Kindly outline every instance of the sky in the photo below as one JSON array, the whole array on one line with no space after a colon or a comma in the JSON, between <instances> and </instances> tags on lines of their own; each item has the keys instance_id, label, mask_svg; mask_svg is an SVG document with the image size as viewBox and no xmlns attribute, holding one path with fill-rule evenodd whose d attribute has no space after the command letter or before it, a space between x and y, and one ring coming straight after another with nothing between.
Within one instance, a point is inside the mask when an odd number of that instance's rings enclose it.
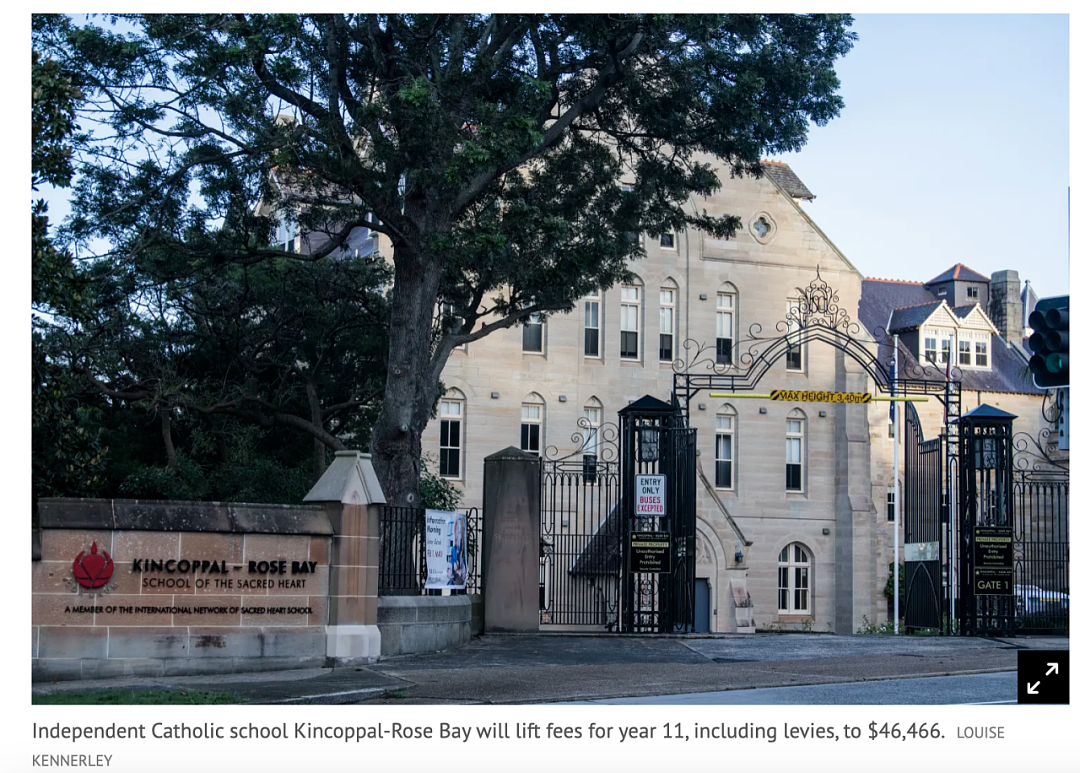
<instances>
[{"instance_id":1,"label":"sky","mask_svg":"<svg viewBox=\"0 0 1080 773\"><path fill-rule=\"evenodd\" d=\"M959 262L988 277L995 271L1015 268L1041 298L1068 292L1069 32L1067 15L857 15L853 27L860 39L837 67L845 106L839 117L822 127L812 126L806 146L798 153L781 155L817 198L803 208L864 276L926 281Z\"/></svg>"},{"instance_id":2,"label":"sky","mask_svg":"<svg viewBox=\"0 0 1080 773\"><path fill-rule=\"evenodd\" d=\"M856 14L853 30L860 36L852 51L836 64L845 106L839 116L822 127L812 125L803 150L774 157L788 163L817 198L804 209L864 276L926 281L959 262L986 276L1003 269L1016 269L1041 298L1068 292L1069 34L1066 14L1016 15ZM56 223L68 212L64 194L46 193Z\"/></svg>"}]
</instances>

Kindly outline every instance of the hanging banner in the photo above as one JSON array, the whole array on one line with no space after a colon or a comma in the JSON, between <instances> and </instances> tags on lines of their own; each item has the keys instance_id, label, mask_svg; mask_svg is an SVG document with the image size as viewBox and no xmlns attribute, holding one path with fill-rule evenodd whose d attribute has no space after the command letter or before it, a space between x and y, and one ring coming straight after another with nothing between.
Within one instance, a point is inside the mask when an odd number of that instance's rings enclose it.
<instances>
[{"instance_id":1,"label":"hanging banner","mask_svg":"<svg viewBox=\"0 0 1080 773\"><path fill-rule=\"evenodd\" d=\"M464 589L468 578L466 517L463 513L433 510L425 510L426 526L425 530L427 577L424 587L429 590L440 589Z\"/></svg>"}]
</instances>

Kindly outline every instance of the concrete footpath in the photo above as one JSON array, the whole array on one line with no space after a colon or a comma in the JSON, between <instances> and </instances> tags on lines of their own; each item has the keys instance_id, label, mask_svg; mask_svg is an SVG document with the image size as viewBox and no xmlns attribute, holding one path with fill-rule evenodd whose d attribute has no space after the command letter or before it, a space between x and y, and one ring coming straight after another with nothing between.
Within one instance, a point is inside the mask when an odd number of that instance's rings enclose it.
<instances>
[{"instance_id":1,"label":"concrete footpath","mask_svg":"<svg viewBox=\"0 0 1080 773\"><path fill-rule=\"evenodd\" d=\"M74 682L34 683L33 693L99 690L209 690L233 694L239 702L266 704L291 703L338 704L515 704L853 682L1008 671L1016 670L1018 649L1068 649L1068 638L1032 637L1009 639L873 635L848 637L804 634L771 634L656 637L601 635L540 634L536 635L484 635L462 648L441 653L387 658L369 666L202 676L140 677Z\"/></svg>"}]
</instances>

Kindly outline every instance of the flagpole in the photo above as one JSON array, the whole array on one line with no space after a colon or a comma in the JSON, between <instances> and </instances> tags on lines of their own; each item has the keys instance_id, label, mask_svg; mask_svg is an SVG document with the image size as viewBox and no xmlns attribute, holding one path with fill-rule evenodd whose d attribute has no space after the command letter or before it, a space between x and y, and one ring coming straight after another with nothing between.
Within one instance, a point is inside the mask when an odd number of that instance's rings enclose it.
<instances>
[{"instance_id":1,"label":"flagpole","mask_svg":"<svg viewBox=\"0 0 1080 773\"><path fill-rule=\"evenodd\" d=\"M894 453L893 519L894 523L893 580L894 589L893 598L894 624L894 634L899 635L899 604L900 582L899 549L900 500L899 481L899 453L900 435L898 409L898 404L895 400L890 403L893 415ZM894 346L892 394L896 397L898 372L898 336L894 333L893 340Z\"/></svg>"}]
</instances>

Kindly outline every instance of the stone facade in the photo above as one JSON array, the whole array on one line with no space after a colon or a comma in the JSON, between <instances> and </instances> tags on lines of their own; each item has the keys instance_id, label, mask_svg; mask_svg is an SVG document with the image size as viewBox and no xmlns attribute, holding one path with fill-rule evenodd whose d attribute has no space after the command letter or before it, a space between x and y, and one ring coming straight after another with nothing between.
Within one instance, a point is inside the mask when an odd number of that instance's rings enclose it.
<instances>
[{"instance_id":1,"label":"stone facade","mask_svg":"<svg viewBox=\"0 0 1080 773\"><path fill-rule=\"evenodd\" d=\"M617 411L646 393L668 401L672 387L672 363L661 358L669 318L673 360L687 357L686 342L697 341L712 347L727 322L718 323L718 314L730 315L733 339L744 339L755 324L762 336L782 334L789 301L819 275L837 292L853 318L859 305L862 277L784 188L767 175L761 178L731 178L715 196L687 202L695 210L739 215L745 227L730 241L691 231L643 241L647 256L631 265L636 280L624 290L618 285L597 295L596 326L583 299L571 313L553 315L542 324L539 352L524 351L528 342L521 327L496 332L453 353L442 375L451 408L427 426L423 447L437 460L453 435L440 433L445 422L459 422L461 467L448 476L464 491L464 506L482 506L483 459L510 443L568 454L581 439L579 420L590 418L596 424L617 422ZM710 630L735 631L747 611L735 602L749 594L755 626L852 633L877 607L872 596L878 572L870 482L870 453L866 406L714 399L702 392L691 399L691 422L698 430L701 473L711 490L698 486L698 577L708 581L712 603ZM806 345L797 369L782 359L764 377L757 391L776 389L866 391L870 384L866 372L825 343ZM777 563L781 550L796 543L808 557L810 589L808 609L778 610ZM716 487L714 465L719 414L729 417L733 457L730 486ZM803 453L800 490L786 491L786 447L791 427ZM624 356L629 330L636 329L636 356ZM598 340L595 357L586 353L588 337ZM522 438L522 424L539 424L539 432L528 430Z\"/></svg>"}]
</instances>

